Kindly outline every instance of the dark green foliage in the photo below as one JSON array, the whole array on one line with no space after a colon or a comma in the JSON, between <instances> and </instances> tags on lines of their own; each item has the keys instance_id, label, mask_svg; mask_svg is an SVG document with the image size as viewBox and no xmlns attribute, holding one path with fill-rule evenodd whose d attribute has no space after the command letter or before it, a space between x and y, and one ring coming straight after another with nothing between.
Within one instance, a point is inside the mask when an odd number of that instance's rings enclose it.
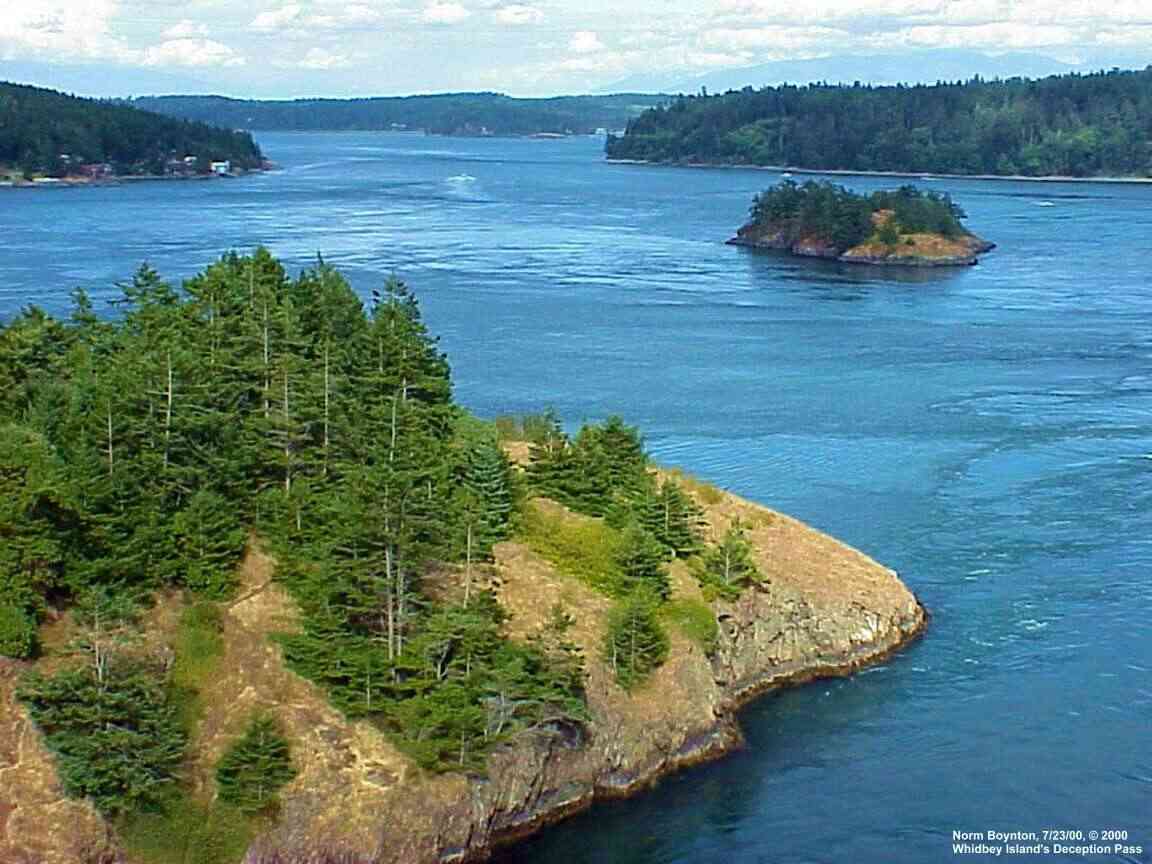
<instances>
[{"instance_id":1,"label":"dark green foliage","mask_svg":"<svg viewBox=\"0 0 1152 864\"><path fill-rule=\"evenodd\" d=\"M1058 76L1037 80L1016 79L912 86L786 85L687 97L647 111L628 124L626 135L607 139L609 157L658 161L730 163L787 166L818 170L892 171L914 173L1061 175L1152 175L1152 70L1112 72Z\"/></svg>"},{"instance_id":2,"label":"dark green foliage","mask_svg":"<svg viewBox=\"0 0 1152 864\"><path fill-rule=\"evenodd\" d=\"M262 714L253 717L243 735L225 751L216 769L216 779L220 800L248 813L264 812L275 803L279 790L297 775L292 763L289 744L275 718L269 715Z\"/></svg>"},{"instance_id":3,"label":"dark green foliage","mask_svg":"<svg viewBox=\"0 0 1152 864\"><path fill-rule=\"evenodd\" d=\"M514 98L498 93L452 93L446 94L350 99L240 100L214 96L172 96L136 98L132 104L147 110L225 127L265 130L389 130L397 126L448 135L561 133L592 134L599 128L619 129L643 110L666 99L662 96L629 93L591 96L565 96L537 99Z\"/></svg>"},{"instance_id":4,"label":"dark green foliage","mask_svg":"<svg viewBox=\"0 0 1152 864\"><path fill-rule=\"evenodd\" d=\"M528 471L529 482L537 493L554 499L579 512L598 516L607 514L622 499L639 491L647 481L647 459L638 430L628 426L618 417L611 417L601 425L585 425L574 439L569 439L554 416L549 417L549 428L538 431L531 449L532 462Z\"/></svg>"},{"instance_id":5,"label":"dark green foliage","mask_svg":"<svg viewBox=\"0 0 1152 864\"><path fill-rule=\"evenodd\" d=\"M564 656L505 639L500 608L487 596L472 597L469 579L461 605L436 602L422 589L426 575L462 561L470 572L510 530L517 483L491 428L468 420L453 403L449 367L406 284L393 278L375 292L368 312L341 276L322 262L293 279L265 249L248 256L228 254L178 290L144 266L125 287L115 323L101 323L81 295L72 322L59 325L33 310L0 327L0 378L14 387L0 402L0 492L0 577L15 608L31 618L47 605L74 602L87 634L81 646L102 669L118 644L130 638L138 599L159 587L188 587L198 599L182 622L171 690L182 720L191 727L199 714L198 687L219 650L218 608L204 601L227 599L250 531L259 531L278 556L278 574L303 609L303 632L286 640L285 653L292 667L327 689L334 703L351 716L368 716L424 764L434 769L482 767L487 751L513 733L582 716L582 686ZM634 446L634 433L617 423L596 432L596 457ZM12 649L27 652L21 621L9 615ZM604 484L616 483L613 465L601 465Z\"/></svg>"},{"instance_id":6,"label":"dark green foliage","mask_svg":"<svg viewBox=\"0 0 1152 864\"><path fill-rule=\"evenodd\" d=\"M743 525L737 520L728 530L720 543L710 547L703 555L696 570L698 578L706 593L729 600L734 600L747 587L759 581L763 578L753 558L751 545L747 539Z\"/></svg>"},{"instance_id":7,"label":"dark green foliage","mask_svg":"<svg viewBox=\"0 0 1152 864\"><path fill-rule=\"evenodd\" d=\"M36 652L38 645L37 627L34 618L25 608L8 602L0 602L0 656L21 659L32 657Z\"/></svg>"},{"instance_id":8,"label":"dark green foliage","mask_svg":"<svg viewBox=\"0 0 1152 864\"><path fill-rule=\"evenodd\" d=\"M700 535L702 518L702 511L675 480L668 479L660 482L650 478L649 482L627 502L622 511L623 515L614 514L615 520L632 518L674 557L687 557L699 551L701 543Z\"/></svg>"},{"instance_id":9,"label":"dark green foliage","mask_svg":"<svg viewBox=\"0 0 1152 864\"><path fill-rule=\"evenodd\" d=\"M116 815L155 806L178 776L186 740L164 689L154 672L124 660L117 660L104 668L88 667L63 671L52 677L29 675L22 683L18 694L46 739L47 745L57 758L59 774L66 792L73 797L89 797L103 814Z\"/></svg>"},{"instance_id":10,"label":"dark green foliage","mask_svg":"<svg viewBox=\"0 0 1152 864\"><path fill-rule=\"evenodd\" d=\"M669 649L669 640L659 621L657 599L640 591L621 601L613 608L608 621L603 651L603 659L613 670L618 683L627 690L642 683L666 660Z\"/></svg>"},{"instance_id":11,"label":"dark green foliage","mask_svg":"<svg viewBox=\"0 0 1152 864\"><path fill-rule=\"evenodd\" d=\"M750 213L751 224L784 231L790 243L805 239L814 239L831 244L840 253L868 239L874 234L887 245L895 245L901 235L925 232L956 238L967 233L960 221L966 214L947 194L921 190L911 185L905 185L896 190L875 192L871 195L858 194L842 186L825 181L810 181L800 184L787 180L755 196ZM874 232L873 214L879 211L892 211L892 215L879 230Z\"/></svg>"},{"instance_id":12,"label":"dark green foliage","mask_svg":"<svg viewBox=\"0 0 1152 864\"><path fill-rule=\"evenodd\" d=\"M249 134L230 130L244 124L220 128L201 123L178 120L110 102L76 98L52 90L0 82L0 164L20 169L23 173L62 176L79 172L82 164L109 163L117 174L164 173L167 160L198 156L197 170L207 174L211 161L230 160L238 168L258 168L262 161L261 152Z\"/></svg>"},{"instance_id":13,"label":"dark green foliage","mask_svg":"<svg viewBox=\"0 0 1152 864\"><path fill-rule=\"evenodd\" d=\"M378 642L348 632L336 616L311 618L305 635L284 639L286 656L299 671L327 687L334 703L350 716L368 717L393 734L398 745L422 765L432 770L480 769L490 748L517 731L542 728L583 718L583 674L574 648L564 642L543 638L531 645L519 645L501 636L504 613L490 594L478 594L471 603L430 608L413 624L400 655L392 659Z\"/></svg>"},{"instance_id":14,"label":"dark green foliage","mask_svg":"<svg viewBox=\"0 0 1152 864\"><path fill-rule=\"evenodd\" d=\"M624 529L616 558L616 563L620 573L622 593L629 594L639 590L664 600L670 595L670 587L665 562L665 549L650 533L638 525L632 524Z\"/></svg>"}]
</instances>

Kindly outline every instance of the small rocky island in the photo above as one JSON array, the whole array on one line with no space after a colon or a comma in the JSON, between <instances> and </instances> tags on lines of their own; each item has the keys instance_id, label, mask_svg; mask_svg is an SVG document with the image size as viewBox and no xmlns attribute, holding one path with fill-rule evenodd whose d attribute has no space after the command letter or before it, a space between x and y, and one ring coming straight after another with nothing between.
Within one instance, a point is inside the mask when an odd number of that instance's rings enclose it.
<instances>
[{"instance_id":1,"label":"small rocky island","mask_svg":"<svg viewBox=\"0 0 1152 864\"><path fill-rule=\"evenodd\" d=\"M727 244L784 251L795 255L864 264L913 267L969 266L978 263L978 256L994 249L996 245L972 233L961 223L967 214L946 194L925 191L911 185L864 195L825 181L811 181L801 184L786 180L754 197L749 220Z\"/></svg>"}]
</instances>

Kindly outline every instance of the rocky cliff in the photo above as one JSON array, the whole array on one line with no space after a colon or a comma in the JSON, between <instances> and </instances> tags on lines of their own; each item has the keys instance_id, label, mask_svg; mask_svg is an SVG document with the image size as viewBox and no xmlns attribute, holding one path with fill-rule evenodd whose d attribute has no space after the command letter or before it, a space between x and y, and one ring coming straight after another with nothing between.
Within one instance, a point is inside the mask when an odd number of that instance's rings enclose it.
<instances>
[{"instance_id":1,"label":"rocky cliff","mask_svg":"<svg viewBox=\"0 0 1152 864\"><path fill-rule=\"evenodd\" d=\"M321 692L286 669L269 634L296 626L294 604L272 578L275 563L254 547L244 565L242 593L224 614L224 654L202 699L209 708L195 741L195 773L210 765L257 705L276 712L292 740L299 776L284 790L279 818L251 848L248 861L312 862L317 851L339 853L341 861L404 864L483 860L493 846L561 818L601 797L628 795L682 766L719 756L741 742L736 710L756 693L817 677L845 674L894 652L921 633L927 619L924 610L895 574L860 553L788 517L712 489L698 488L711 531L721 533L737 517L748 526L765 583L731 603L716 603L720 640L711 657L689 637L673 630L671 656L649 682L629 695L598 660L609 599L566 576L518 542L499 544L489 583L509 612L512 636L534 633L559 599L577 622L569 636L583 648L588 664L589 724L524 735L492 756L487 777L422 773L369 724L350 722L329 706ZM79 862L77 849L102 845L105 830L88 806L63 799L51 775L51 763L19 707L11 701L12 673L0 677L0 862ZM674 597L700 599L698 585L683 563L673 565ZM533 503L565 518L580 519L548 501Z\"/></svg>"},{"instance_id":2,"label":"rocky cliff","mask_svg":"<svg viewBox=\"0 0 1152 864\"><path fill-rule=\"evenodd\" d=\"M794 239L789 226L748 224L739 229L735 236L725 242L729 245L783 251L794 255L870 265L916 267L951 267L976 265L980 256L994 249L996 244L972 234L967 234L952 238L930 233L902 234L895 243L883 243L875 237L843 251L825 238L809 236Z\"/></svg>"}]
</instances>

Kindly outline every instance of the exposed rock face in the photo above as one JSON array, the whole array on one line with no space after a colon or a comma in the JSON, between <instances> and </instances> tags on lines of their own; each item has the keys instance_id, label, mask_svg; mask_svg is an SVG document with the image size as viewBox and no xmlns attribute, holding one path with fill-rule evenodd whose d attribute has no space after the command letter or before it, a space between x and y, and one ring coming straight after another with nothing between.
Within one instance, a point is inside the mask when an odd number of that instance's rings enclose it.
<instances>
[{"instance_id":1,"label":"exposed rock face","mask_svg":"<svg viewBox=\"0 0 1152 864\"><path fill-rule=\"evenodd\" d=\"M792 238L787 226L747 224L738 230L737 235L726 241L727 245L783 251L799 256L835 260L840 262L887 266L918 267L951 267L976 265L979 260L978 256L996 248L996 244L971 234L956 238L951 238L930 234L903 235L900 243L891 246L876 242L866 242L842 252L827 240L813 237Z\"/></svg>"},{"instance_id":2,"label":"exposed rock face","mask_svg":"<svg viewBox=\"0 0 1152 864\"><path fill-rule=\"evenodd\" d=\"M568 636L583 648L588 668L587 692L592 723L522 736L492 755L487 777L424 774L369 723L348 721L335 711L317 688L287 670L269 634L297 627L294 603L271 578L275 563L254 548L245 562L241 594L224 615L224 655L203 700L209 707L194 742L194 787L210 796L209 768L257 707L274 711L291 738L298 775L283 791L279 823L252 846L247 861L258 864L277 851L280 863L309 864L319 850L338 853L345 864L429 864L483 860L494 845L561 818L601 797L626 795L683 766L718 756L741 743L735 710L752 696L774 687L819 676L846 674L901 647L922 631L926 614L895 574L860 553L781 514L710 489L705 514L710 530L719 537L737 517L748 529L766 583L731 603L718 604L720 643L713 657L673 628L670 657L647 684L628 694L599 660L609 599L567 577L519 543L499 544L491 584L509 613L509 634L520 638L537 631L559 600L576 621ZM12 671L0 672L0 862L39 864L84 862L82 846L103 842L105 828L89 805L64 799L55 784L50 758L11 694ZM674 597L700 598L698 585L684 564L670 568ZM536 503L560 513L558 504Z\"/></svg>"},{"instance_id":3,"label":"exposed rock face","mask_svg":"<svg viewBox=\"0 0 1152 864\"><path fill-rule=\"evenodd\" d=\"M751 697L774 687L828 675L843 675L899 649L919 634L927 622L924 610L895 574L858 552L787 517L725 494L706 514L713 532L722 533L736 516L748 525L767 584L730 604L720 604L721 638L713 658L674 630L671 656L650 682L630 695L621 690L598 659L608 599L555 572L549 564L514 542L499 545L496 589L510 614L512 635L532 633L559 599L577 620L571 638L583 647L589 666L588 698L593 720L586 730L571 728L522 738L493 755L487 778L427 777L397 783L386 804L373 814L347 814L358 826L375 816L378 834L376 848L360 847L361 860L402 864L483 859L493 846L589 805L597 797L624 796L685 765L717 757L742 741L734 711ZM281 827L263 840L267 848L303 851L318 834L310 833L309 820L288 795ZM674 595L699 596L695 581L682 564L672 570Z\"/></svg>"}]
</instances>

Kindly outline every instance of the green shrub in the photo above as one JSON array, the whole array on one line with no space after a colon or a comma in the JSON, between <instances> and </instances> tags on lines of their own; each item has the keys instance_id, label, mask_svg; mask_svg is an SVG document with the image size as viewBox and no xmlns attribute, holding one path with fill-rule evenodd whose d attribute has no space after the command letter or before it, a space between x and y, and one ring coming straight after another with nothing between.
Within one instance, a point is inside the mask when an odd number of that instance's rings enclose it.
<instances>
[{"instance_id":1,"label":"green shrub","mask_svg":"<svg viewBox=\"0 0 1152 864\"><path fill-rule=\"evenodd\" d=\"M520 537L529 547L553 564L560 573L576 578L596 589L613 596L623 594L623 583L617 561L622 544L620 533L597 519L573 517L562 514L554 514L537 507L529 507L520 526Z\"/></svg>"},{"instance_id":2,"label":"green shrub","mask_svg":"<svg viewBox=\"0 0 1152 864\"><path fill-rule=\"evenodd\" d=\"M0 603L0 655L18 659L24 659L34 656L38 647L38 636L36 622L23 608L7 603Z\"/></svg>"},{"instance_id":3,"label":"green shrub","mask_svg":"<svg viewBox=\"0 0 1152 864\"><path fill-rule=\"evenodd\" d=\"M699 600L685 598L668 602L661 609L662 617L699 645L706 655L711 655L716 649L718 637L718 626L715 614L710 605Z\"/></svg>"},{"instance_id":4,"label":"green shrub","mask_svg":"<svg viewBox=\"0 0 1152 864\"><path fill-rule=\"evenodd\" d=\"M209 601L199 601L185 608L181 616L180 625L173 644L175 654L170 683L172 699L184 728L191 732L203 711L198 691L210 676L224 650L222 611L218 605Z\"/></svg>"},{"instance_id":5,"label":"green shrub","mask_svg":"<svg viewBox=\"0 0 1152 864\"><path fill-rule=\"evenodd\" d=\"M254 813L265 811L275 803L279 790L297 775L292 763L289 744L276 720L268 715L261 714L252 718L243 736L224 753L215 772L220 800L245 812Z\"/></svg>"},{"instance_id":6,"label":"green shrub","mask_svg":"<svg viewBox=\"0 0 1152 864\"><path fill-rule=\"evenodd\" d=\"M209 806L185 794L166 800L157 810L130 815L119 824L117 833L131 860L147 864L233 864L242 860L256 833L254 821L242 811L218 802Z\"/></svg>"}]
</instances>

